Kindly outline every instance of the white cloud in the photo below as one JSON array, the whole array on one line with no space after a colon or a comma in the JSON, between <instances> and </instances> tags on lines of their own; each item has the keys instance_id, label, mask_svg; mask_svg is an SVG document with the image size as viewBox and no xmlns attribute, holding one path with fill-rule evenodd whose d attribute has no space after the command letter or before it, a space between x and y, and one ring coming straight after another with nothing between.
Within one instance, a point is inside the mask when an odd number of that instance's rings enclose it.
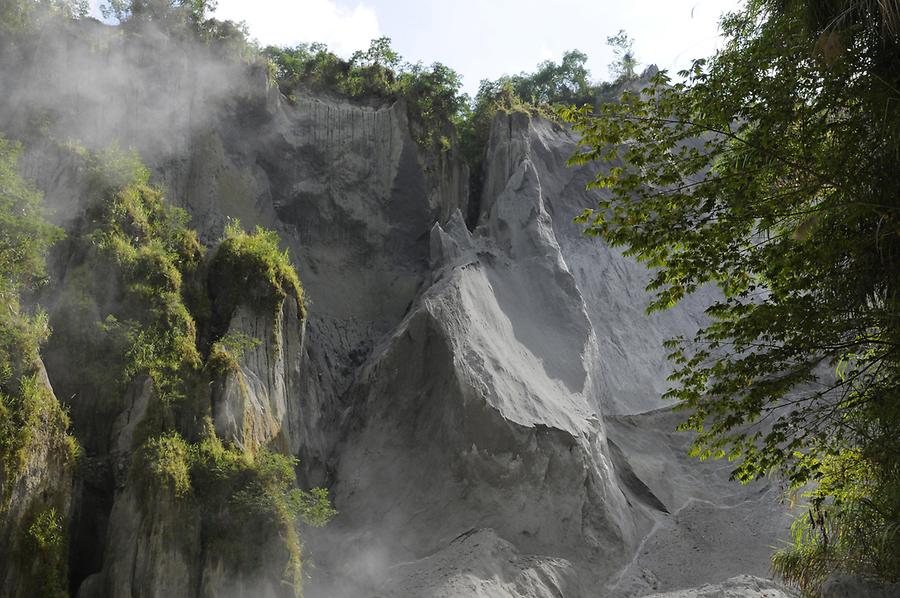
<instances>
[{"instance_id":1,"label":"white cloud","mask_svg":"<svg viewBox=\"0 0 900 598\"><path fill-rule=\"evenodd\" d=\"M366 48L371 40L380 36L380 27L375 11L361 3L352 8L342 7L332 0L219 0L215 16L219 18L246 22L252 35L264 45L295 45L300 42L323 42L335 53L346 56L356 50Z\"/></svg>"}]
</instances>

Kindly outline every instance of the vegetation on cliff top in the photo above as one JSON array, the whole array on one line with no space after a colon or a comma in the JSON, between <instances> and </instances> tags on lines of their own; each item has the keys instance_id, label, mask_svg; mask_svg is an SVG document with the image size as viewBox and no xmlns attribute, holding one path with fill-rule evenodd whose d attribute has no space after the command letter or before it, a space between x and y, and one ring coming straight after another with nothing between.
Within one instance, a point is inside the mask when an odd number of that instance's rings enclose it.
<instances>
[{"instance_id":1,"label":"vegetation on cliff top","mask_svg":"<svg viewBox=\"0 0 900 598\"><path fill-rule=\"evenodd\" d=\"M694 455L735 460L734 478L745 481L779 470L795 489L811 485L807 513L794 524L795 544L775 555L775 571L813 593L833 569L900 581L900 204L900 156L900 52L900 12L890 3L753 0L722 22L728 45L709 61L696 61L679 84L661 72L641 94L627 94L621 103L604 105L595 115L589 108L565 110L565 116L582 136L582 150L572 162L608 161L612 165L591 184L603 191L598 207L580 216L587 230L653 266L653 309L665 309L703 285L716 284L724 296L706 310L712 321L693 338L670 342L676 369L670 394L686 411L686 429L696 432Z\"/></svg>"},{"instance_id":2,"label":"vegetation on cliff top","mask_svg":"<svg viewBox=\"0 0 900 598\"><path fill-rule=\"evenodd\" d=\"M368 50L355 52L350 59L345 60L330 52L324 44L301 44L292 48L266 47L261 54L271 62L273 76L283 94L293 101L294 95L302 89L336 92L355 99L375 98L393 101L404 97L417 143L428 149L450 149L453 122L465 109L468 99L459 93L462 81L456 72L439 62L425 68L421 63L413 64L403 63L401 57L391 46L388 37L373 40Z\"/></svg>"},{"instance_id":3,"label":"vegetation on cliff top","mask_svg":"<svg viewBox=\"0 0 900 598\"><path fill-rule=\"evenodd\" d=\"M479 166L491 119L498 110L534 112L552 119L557 118L552 110L542 108L553 105L586 104L598 105L614 99L621 84L635 78L636 62L631 47L632 41L623 30L607 41L617 52L617 60L609 67L614 79L610 82L592 83L586 66L587 56L578 50L566 52L559 63L549 60L541 63L535 72L502 77L496 81L482 80L475 99L460 93L461 79L455 71L440 63L427 66L405 63L386 37L373 40L368 50L355 52L349 61L338 57L323 44L301 44L293 48L267 47L261 53L271 63L271 73L283 94L290 98L301 89L337 92L352 98L405 99L418 143L427 149L449 150L456 140L470 165Z\"/></svg>"}]
</instances>

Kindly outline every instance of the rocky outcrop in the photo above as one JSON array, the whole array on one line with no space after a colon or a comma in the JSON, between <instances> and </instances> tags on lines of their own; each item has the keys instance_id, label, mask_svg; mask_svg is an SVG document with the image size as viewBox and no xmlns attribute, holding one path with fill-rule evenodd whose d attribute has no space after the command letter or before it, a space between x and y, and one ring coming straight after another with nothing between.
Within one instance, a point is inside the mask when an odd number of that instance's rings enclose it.
<instances>
[{"instance_id":1,"label":"rocky outcrop","mask_svg":"<svg viewBox=\"0 0 900 598\"><path fill-rule=\"evenodd\" d=\"M241 305L234 313L226 334L245 339L248 344L236 359L236 367L226 372L212 393L212 415L218 437L230 439L243 449L254 450L261 446L266 446L287 454L296 454L301 447L318 444L312 438L323 434L315 413L304 413L296 411L304 408L304 403L290 399L299 396L303 382L301 371L305 320L298 310L296 300L285 300L275 313L256 307Z\"/></svg>"},{"instance_id":2,"label":"rocky outcrop","mask_svg":"<svg viewBox=\"0 0 900 598\"><path fill-rule=\"evenodd\" d=\"M112 452L107 459L114 464L114 492L105 524L105 536L96 540L105 547L101 570L88 576L79 586L78 595L83 598L110 596L154 597L175 596L243 596L251 594L275 598L293 596L293 589L282 581L289 556L277 535L254 545L249 563L234 563L234 550L224 545L217 532L204 522L204 510L215 508L198 498L177 496L154 479L137 462L140 444L134 437L144 427L153 425L154 388L149 378L134 384L124 398L122 412L112 426ZM300 371L304 320L296 297L286 297L275 310L241 304L234 312L227 333L255 340L236 357L232 367L215 375L208 392L216 435L251 454L261 448L293 455L310 433L315 433L315 422L295 410L304 408L302 403L289 400L302 384ZM238 522L230 534L241 535Z\"/></svg>"},{"instance_id":3,"label":"rocky outcrop","mask_svg":"<svg viewBox=\"0 0 900 598\"><path fill-rule=\"evenodd\" d=\"M438 226L432 232L433 246L445 261L435 265L435 280L393 334L373 354L350 393L356 403L336 473L335 502L352 517L347 522L351 536L362 531L375 542L352 541L359 551L378 551L397 563L432 553L475 526L485 528L529 554L550 554L571 569L571 562L595 561L609 567L621 556L621 548L635 543L634 526L606 455L603 427L599 417L599 394L589 366L597 347L573 288L563 264L537 226L514 247L500 248L485 239L472 239L457 212L445 230ZM498 289L535 294L534 308L543 300L557 304L557 311L581 321L581 344L557 345L567 353L537 353L529 344L541 336L576 332L575 326L558 334L551 319L533 319L527 310L513 311ZM538 277L515 260L529 255L544 272ZM540 208L522 201L521 212L538 214ZM353 572L339 572L342 579L353 580Z\"/></svg>"}]
</instances>

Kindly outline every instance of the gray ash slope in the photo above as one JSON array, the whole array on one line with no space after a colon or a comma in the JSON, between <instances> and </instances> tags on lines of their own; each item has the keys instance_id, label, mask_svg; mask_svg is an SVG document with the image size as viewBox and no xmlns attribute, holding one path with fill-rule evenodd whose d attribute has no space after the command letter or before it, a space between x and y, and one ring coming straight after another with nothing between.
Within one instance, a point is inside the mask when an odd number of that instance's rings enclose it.
<instances>
[{"instance_id":1,"label":"gray ash slope","mask_svg":"<svg viewBox=\"0 0 900 598\"><path fill-rule=\"evenodd\" d=\"M275 336L242 359L252 399L237 405L225 387L214 414L219 435L236 442L258 441L300 457L303 483L328 485L340 514L325 530L303 530L307 560L305 594L310 598L638 596L722 581L739 574L766 575L768 554L788 525L776 488L766 482L743 488L727 481L727 464L700 464L684 457L686 439L672 432L676 420L658 397L667 385L663 339L693 332L702 321L703 296L692 297L671 312L647 316L644 268L595 239L584 238L571 218L596 201L584 188L592 168L567 168L576 140L561 126L526 114L496 115L486 153L484 191L477 197L468 197L468 168L456 152L434 153L415 145L404 103L355 103L325 94L302 95L292 105L267 85L263 70L229 63L149 31L126 42L103 25L75 24L35 54L3 57L0 125L7 136L27 138L25 174L36 179L63 226L80 215L73 165L57 147L70 138L97 149L114 142L138 149L172 202L187 209L204 241L217 239L229 217L277 230L289 247L311 305L302 337L289 336L299 315L282 311ZM138 509L128 480L110 473L76 484L72 492L80 560L73 565L78 596L226 595L226 590L276 596L273 579L230 579L227 571L195 554L190 526L179 527L182 507L164 504ZM127 459L127 438L140 416L141 390L135 388L111 422L91 422L90 405L72 405L76 429L98 463ZM272 324L241 311L230 324L235 331L272 330ZM39 115L49 123L38 137L23 127Z\"/></svg>"}]
</instances>

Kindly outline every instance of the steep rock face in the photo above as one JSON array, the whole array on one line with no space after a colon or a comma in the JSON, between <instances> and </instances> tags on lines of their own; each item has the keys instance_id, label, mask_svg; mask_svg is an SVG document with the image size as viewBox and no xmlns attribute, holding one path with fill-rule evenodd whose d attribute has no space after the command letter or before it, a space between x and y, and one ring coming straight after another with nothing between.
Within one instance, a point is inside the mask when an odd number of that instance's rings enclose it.
<instances>
[{"instance_id":1,"label":"steep rock face","mask_svg":"<svg viewBox=\"0 0 900 598\"><path fill-rule=\"evenodd\" d=\"M650 317L644 314L646 271L595 240L585 241L570 218L596 201L584 188L591 170L565 168L565 160L575 149L575 141L563 127L523 114L496 117L487 154L485 190L476 229L468 232L459 214L431 229L431 278L398 328L377 347L349 392L346 441L337 447L335 502L345 515L310 544L323 570L310 589L313 596L417 595L517 597L550 595L589 596L602 584L611 595L629 596L726 578L729 571L766 574L768 547L788 524L776 502L777 488L740 489L727 482L727 467L689 465L682 456L687 440L672 433L675 417L633 415L637 434L628 433L615 413L638 413L656 407L668 368L660 344L666 337L694 332L702 321L703 296L693 297L674 313ZM707 569L692 561L701 545L718 559ZM757 540L746 542L743 525L754 527ZM690 531L699 520L710 522L698 534ZM606 421L612 425L618 441L611 443Z\"/></svg>"},{"instance_id":2,"label":"steep rock face","mask_svg":"<svg viewBox=\"0 0 900 598\"><path fill-rule=\"evenodd\" d=\"M351 393L357 404L337 471L336 504L351 516L338 529L349 527L346 543L361 552L346 563L365 561L373 552L389 562L404 561L439 551L473 528L488 528L500 543L512 541L531 556L564 577L572 576L573 563L596 562L603 571L621 558L621 548L635 542L635 529L606 454L596 386L589 368L597 349L573 285L550 239L541 236L539 223L513 249L501 250L486 239L472 240L458 213L445 230L436 226L432 234L433 247L446 261L435 265L435 280L397 330L375 352ZM558 341L557 349L566 349L548 367L527 343L558 333L552 320L532 319L526 311L511 310L496 288L512 293L531 287L538 298L555 304L568 333L580 332L568 346ZM357 571L339 570L337 577L364 585L380 582L377 578L355 579ZM539 216L540 206L522 202L522 217ZM381 591L399 596L399 585ZM516 258L535 261L529 268Z\"/></svg>"},{"instance_id":3,"label":"steep rock face","mask_svg":"<svg viewBox=\"0 0 900 598\"><path fill-rule=\"evenodd\" d=\"M774 487L739 488L727 481L727 465L699 466L683 457L687 439L672 433L677 420L666 411L630 416L657 407L668 369L660 344L664 338L694 332L703 321L701 305L710 295L693 297L675 313L647 317L646 271L595 240L585 241L570 218L596 201L584 188L591 171L565 168L565 160L575 149L575 140L560 126L522 114L496 117L488 150L486 184L477 227L470 234L459 215L431 229L431 278L398 328L377 347L349 393L346 441L337 447L336 506L345 513L328 532L314 535L310 547L322 570L310 589L313 596L362 596L372 592L392 596L591 596L601 584L610 595L631 596L718 580L741 572L767 574L769 547L788 525ZM708 553L714 559L704 567L694 555ZM748 542L744 526L755 529Z\"/></svg>"},{"instance_id":4,"label":"steep rock face","mask_svg":"<svg viewBox=\"0 0 900 598\"><path fill-rule=\"evenodd\" d=\"M302 361L305 319L299 314L296 301L285 300L275 314L259 308L245 305L240 306L233 315L226 335L237 335L250 341L250 346L241 352L237 367L226 373L212 393L212 415L218 437L231 439L243 448L254 449L260 446L267 446L288 454L296 454L301 447L316 444L309 437L321 435L322 431L315 414L306 414L296 411L303 408L304 404L290 398L299 396L303 380L300 370Z\"/></svg>"},{"instance_id":5,"label":"steep rock face","mask_svg":"<svg viewBox=\"0 0 900 598\"><path fill-rule=\"evenodd\" d=\"M25 598L43 592L57 591L51 580L63 577L66 549L64 525L70 514L73 491L73 468L72 455L65 445L66 430L52 413L53 408L43 408L39 413L40 421L25 445L21 447L25 457L16 474L10 477L7 471L0 472L0 516L0 564L0 595ZM42 363L38 363L36 375L38 390L49 404L55 405L57 401ZM52 543L52 534L58 534L59 544ZM42 545L37 536L45 534L46 542ZM41 516L49 518L41 525ZM53 571L47 567L55 567L63 570Z\"/></svg>"},{"instance_id":6,"label":"steep rock face","mask_svg":"<svg viewBox=\"0 0 900 598\"><path fill-rule=\"evenodd\" d=\"M519 164L527 159L539 174L539 188L544 200L548 223L585 304L588 317L601 346L602 358L598 363L599 375L609 389L604 399L604 413L636 413L665 406L659 398L667 388L666 376L672 371L661 342L676 335L692 335L703 322L703 309L713 294L707 289L685 299L677 309L648 315L645 311L650 299L644 289L649 279L645 267L623 257L620 251L582 233L582 228L572 220L585 209L596 206L596 191L586 191L585 186L593 178L597 165L575 168L566 167L566 162L577 150L577 138L554 123L519 113L497 118L493 124L489 149L490 157L481 210L483 222Z\"/></svg>"},{"instance_id":7,"label":"steep rock face","mask_svg":"<svg viewBox=\"0 0 900 598\"><path fill-rule=\"evenodd\" d=\"M216 544L215 531L202 526L204 503L176 496L135 466L135 434L152 419L153 386L148 378L134 384L123 400L123 410L112 426L112 452L108 459L114 466L115 491L110 512L104 526L102 570L86 578L77 592L80 597L124 596L143 597L185 596L243 596L249 593L273 598L293 595L291 588L281 582L288 557L276 535L254 548L254 562L236 566ZM209 387L213 419L218 436L249 452L262 447L293 455L309 433L316 433L314 420L297 412L304 404L289 399L302 384L300 369L304 321L295 297L288 297L273 311L241 304L234 312L227 332L259 340L241 354L233 369L221 373Z\"/></svg>"},{"instance_id":8,"label":"steep rock face","mask_svg":"<svg viewBox=\"0 0 900 598\"><path fill-rule=\"evenodd\" d=\"M321 446L323 430L319 414L304 401L295 400L303 395L304 375L302 371L306 318L298 298L290 293L272 310L268 302L263 306L244 303L238 305L231 317L226 335L237 335L253 342L236 357L235 367L221 375L211 386L211 412L217 436L246 451L256 452L261 448L287 455L308 454L309 447ZM181 595L234 598L251 595L267 598L293 598L294 587L284 581L291 557L278 533L254 543L253 547L243 547L236 557L230 549L221 549L216 530L206 524L200 539L201 555L191 563L195 572L199 569L198 584ZM231 533L241 541L239 523Z\"/></svg>"}]
</instances>

